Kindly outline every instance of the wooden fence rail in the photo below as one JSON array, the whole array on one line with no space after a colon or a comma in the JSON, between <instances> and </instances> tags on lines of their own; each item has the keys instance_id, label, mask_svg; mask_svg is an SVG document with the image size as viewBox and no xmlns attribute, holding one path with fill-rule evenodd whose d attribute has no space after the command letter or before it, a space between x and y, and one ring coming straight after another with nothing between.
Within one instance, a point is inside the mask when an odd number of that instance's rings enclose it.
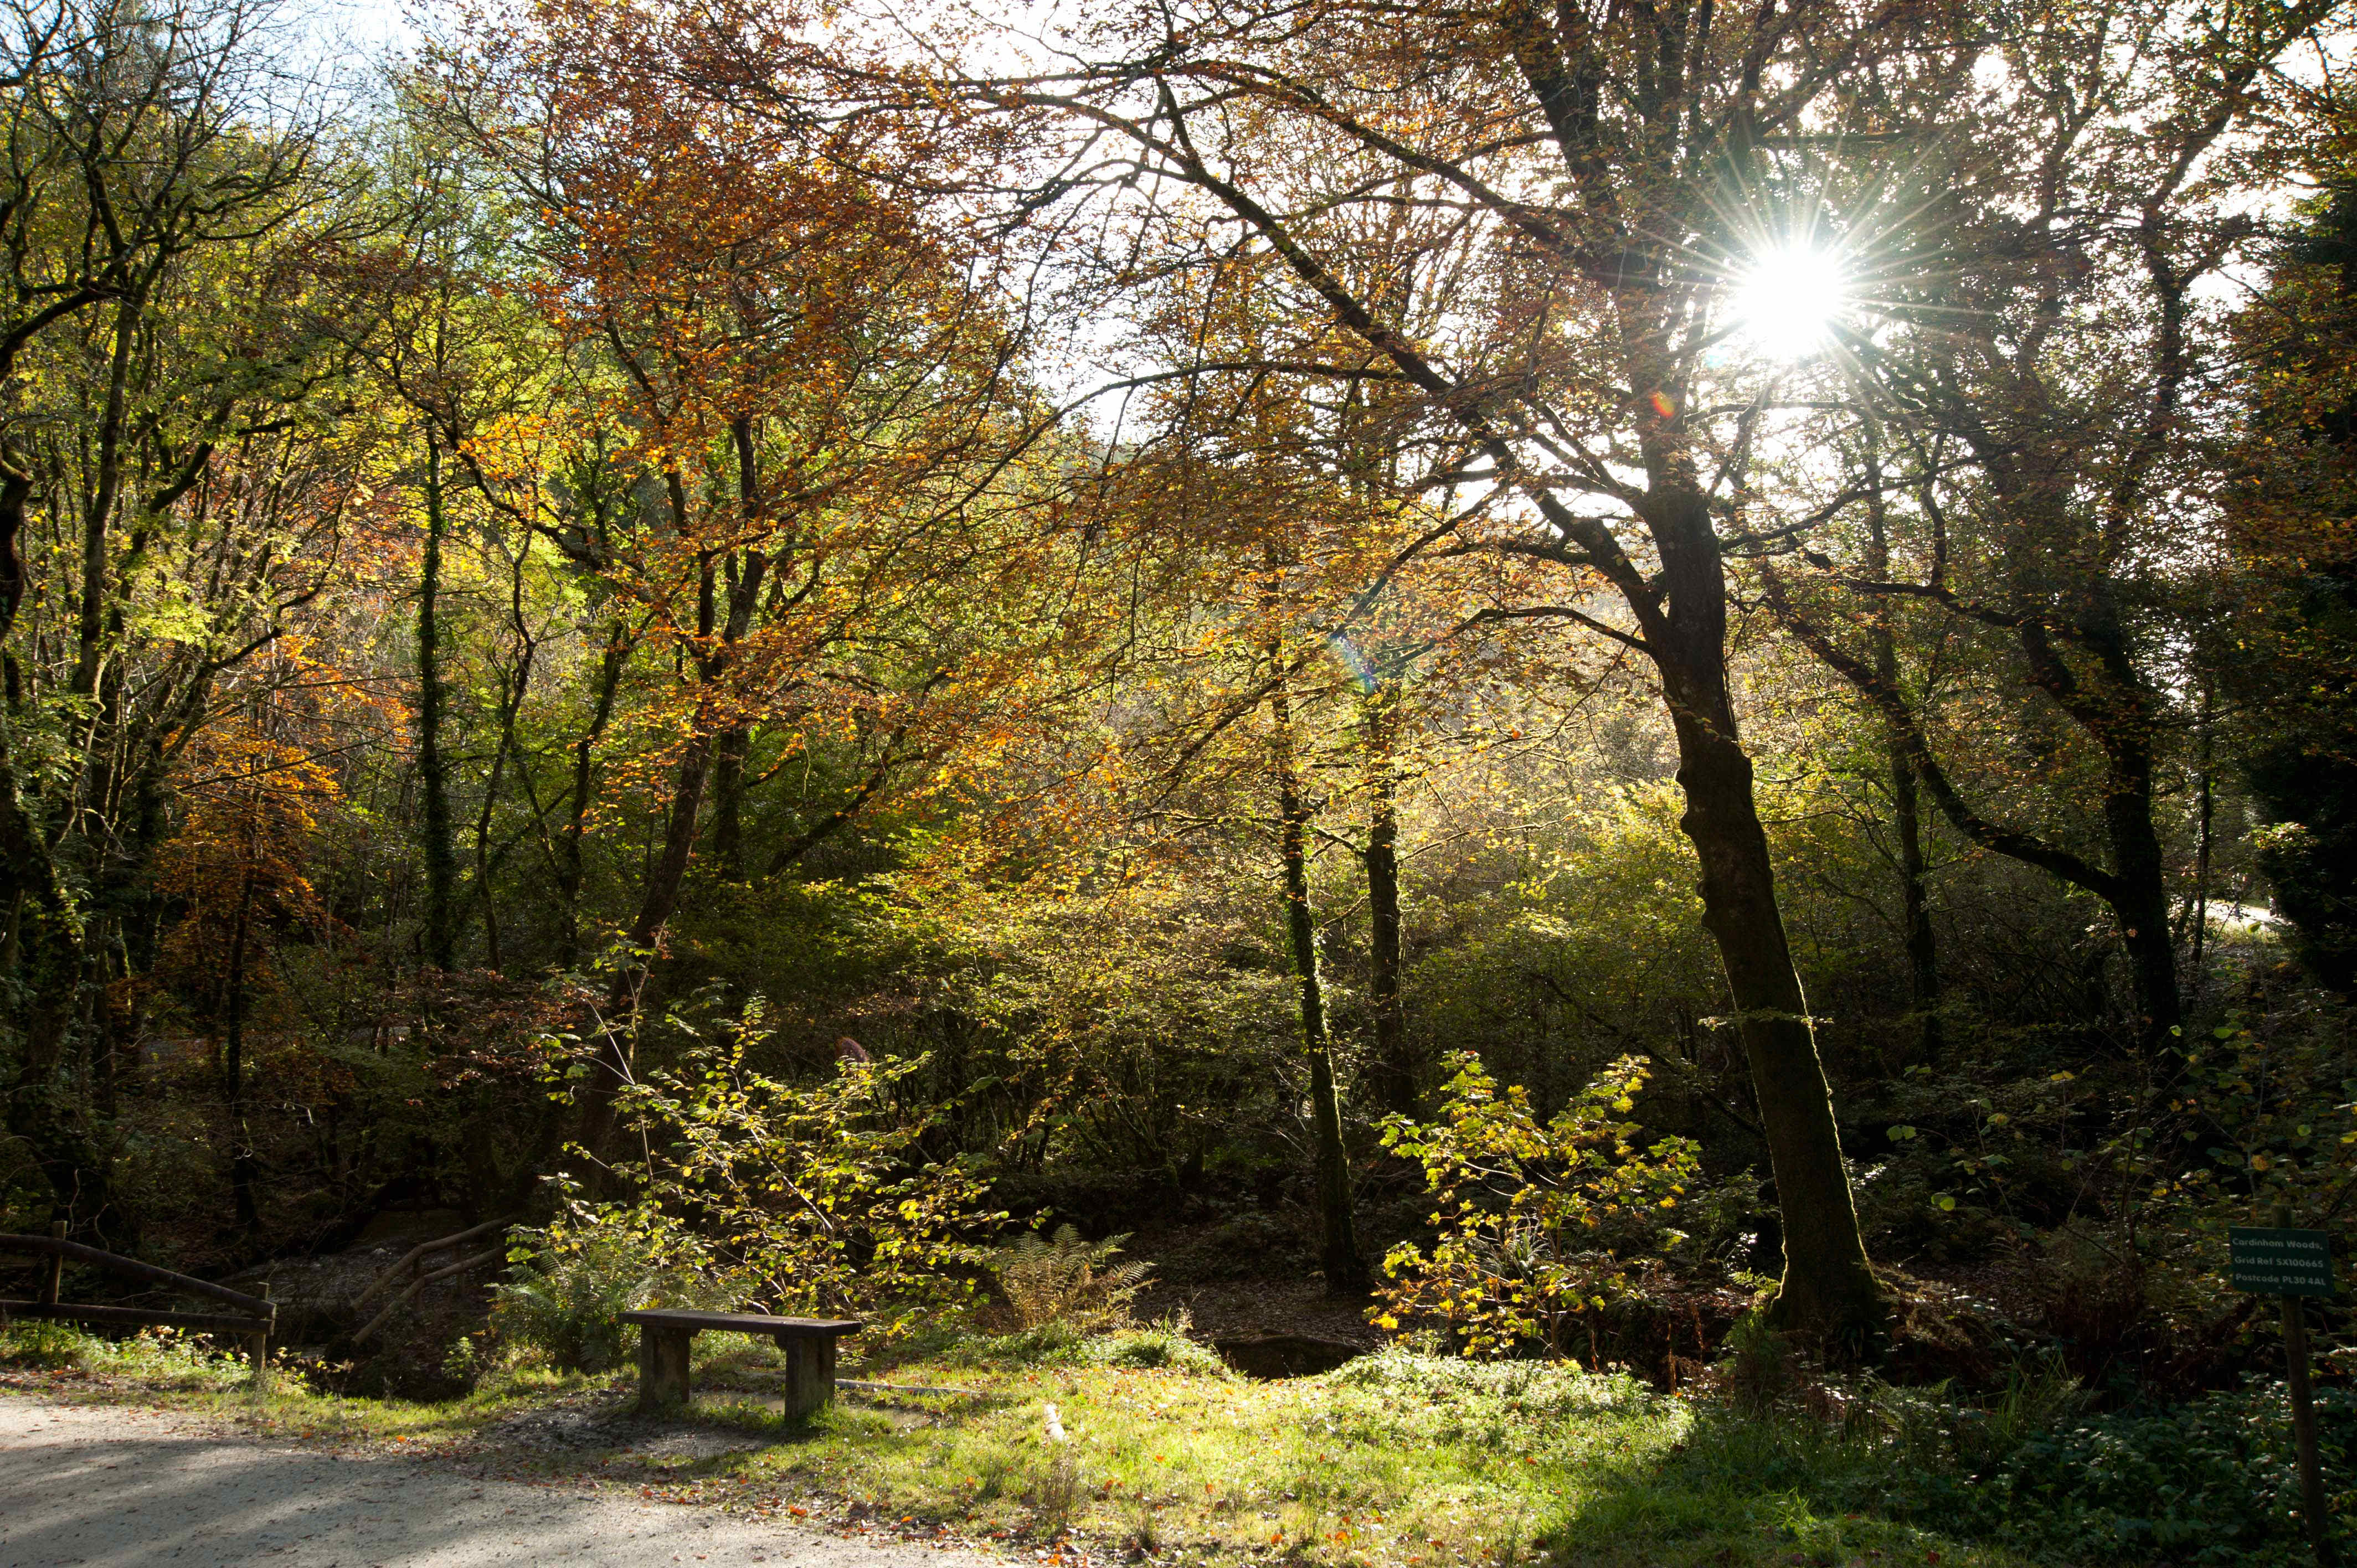
<instances>
[{"instance_id":1,"label":"wooden fence rail","mask_svg":"<svg viewBox=\"0 0 2357 1568\"><path fill-rule=\"evenodd\" d=\"M266 1380L268 1341L274 1329L276 1306L265 1296L256 1297L219 1284L66 1240L61 1233L47 1237L0 1232L0 1251L45 1255L50 1260L38 1301L0 1300L0 1322L14 1317L71 1321L119 1326L159 1326L239 1336L248 1342L257 1387ZM119 1275L245 1309L240 1316L159 1311L140 1308L62 1303L59 1299L63 1264L71 1260Z\"/></svg>"}]
</instances>

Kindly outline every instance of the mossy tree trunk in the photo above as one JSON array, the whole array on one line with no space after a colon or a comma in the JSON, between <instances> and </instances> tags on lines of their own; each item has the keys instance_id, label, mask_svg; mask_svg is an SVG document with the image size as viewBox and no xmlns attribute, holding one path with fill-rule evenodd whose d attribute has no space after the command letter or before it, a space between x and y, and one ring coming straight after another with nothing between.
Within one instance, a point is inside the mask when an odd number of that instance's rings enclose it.
<instances>
[{"instance_id":1,"label":"mossy tree trunk","mask_svg":"<svg viewBox=\"0 0 2357 1568\"><path fill-rule=\"evenodd\" d=\"M1329 1294L1356 1294L1366 1289L1367 1273L1356 1235L1352 1186L1323 987L1318 961L1314 912L1308 883L1308 842L1311 812L1301 787L1290 697L1279 661L1271 692L1272 760L1277 800L1285 920L1289 952L1297 982L1299 1017L1308 1061L1318 1201L1321 1230L1320 1258Z\"/></svg>"},{"instance_id":2,"label":"mossy tree trunk","mask_svg":"<svg viewBox=\"0 0 2357 1568\"><path fill-rule=\"evenodd\" d=\"M416 623L418 763L422 812L421 836L426 886L421 946L425 963L447 972L456 967L457 868L444 736L446 693L440 665L442 632L439 617L443 540L447 532L439 436L429 428L425 490L426 531L421 570Z\"/></svg>"}]
</instances>

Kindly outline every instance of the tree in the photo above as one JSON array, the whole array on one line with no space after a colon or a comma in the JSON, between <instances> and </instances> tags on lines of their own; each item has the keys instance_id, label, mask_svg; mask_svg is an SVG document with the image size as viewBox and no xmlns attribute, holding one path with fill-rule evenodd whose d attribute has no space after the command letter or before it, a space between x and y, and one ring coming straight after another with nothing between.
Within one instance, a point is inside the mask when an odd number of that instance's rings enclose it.
<instances>
[{"instance_id":1,"label":"tree","mask_svg":"<svg viewBox=\"0 0 2357 1568\"><path fill-rule=\"evenodd\" d=\"M1276 800L1286 932L1299 993L1299 1015L1309 1075L1309 1101L1315 1146L1318 1201L1321 1224L1321 1262L1329 1292L1342 1295L1364 1290L1367 1268L1357 1240L1352 1187L1327 1004L1319 971L1316 925L1308 885L1308 847L1311 813L1303 794L1290 695L1284 677L1276 676L1269 695L1271 766ZM1281 665L1285 654L1281 644L1271 644L1271 661Z\"/></svg>"},{"instance_id":2,"label":"tree","mask_svg":"<svg viewBox=\"0 0 2357 1568\"><path fill-rule=\"evenodd\" d=\"M341 172L322 146L320 109L256 42L267 13L235 1L150 7L74 4L16 9L6 20L5 149L0 149L0 245L7 273L0 338L0 634L6 710L0 719L0 893L16 933L6 957L20 1003L8 1037L8 1125L37 1149L61 1208L81 1224L115 1225L104 1139L82 1087L104 1079L111 1041L101 997L152 949L156 915L146 876L170 822L169 771L221 678L281 636L285 617L321 589L319 544L336 533L350 496L351 452L317 423L344 365L315 314L327 285L322 262L350 235Z\"/></svg>"},{"instance_id":3,"label":"tree","mask_svg":"<svg viewBox=\"0 0 2357 1568\"><path fill-rule=\"evenodd\" d=\"M587 499L549 481L548 467L579 452L577 445L535 437L536 412L566 398L554 333L508 283L518 268L511 251L519 217L434 125L432 108L411 81L387 161L388 235L355 265L355 280L379 302L376 314L354 313L355 352L365 357L414 454L409 478L424 515L415 616L417 768L425 893L420 944L429 965L453 970L468 905L482 920L488 966L501 967L501 928L491 886L490 826L511 768L521 777L517 725L531 688L541 639L526 611L524 588L540 533L592 555L581 514L596 515L594 477ZM447 712L451 701L445 553L464 542L453 534L467 523L504 546L512 656L499 672L495 741L476 814L473 897L461 900Z\"/></svg>"},{"instance_id":4,"label":"tree","mask_svg":"<svg viewBox=\"0 0 2357 1568\"><path fill-rule=\"evenodd\" d=\"M1651 661L1678 740L1685 830L1699 860L1706 921L1721 952L1770 1150L1787 1256L1776 1312L1790 1326L1860 1347L1881 1323L1880 1294L1860 1241L1826 1081L1783 927L1727 671L1727 555L1749 549L1721 457L1748 438L1740 381L1727 387L1710 326L1731 275L1780 226L1750 199L1779 140L1801 135L1835 83L1871 52L1943 44L1917 8L1813 5L1741 16L1684 4L1601 16L1510 3L1479 15L1334 1L1309 7L1167 7L1066 40L1072 70L961 83L975 101L1027 110L1035 134L1072 169L1039 197L1098 195L1171 247L1154 265L1184 266L1216 243L1266 253L1340 329L1374 352L1465 450L1462 464L1502 492L1491 528L1462 530L1463 542L1554 569L1555 595L1501 607L1501 615L1565 618L1621 643ZM1485 314L1433 337L1412 331L1389 296L1351 278L1352 212L1407 200L1458 213L1483 269Z\"/></svg>"},{"instance_id":5,"label":"tree","mask_svg":"<svg viewBox=\"0 0 2357 1568\"><path fill-rule=\"evenodd\" d=\"M890 738L854 801L766 858L775 876L927 747L911 732L975 714L972 698L1012 666L990 641L1025 567L1017 535L993 530L1016 459L1039 430L985 263L967 241L865 172L892 138L864 125L833 129L677 97L660 66L695 48L695 18L662 6L592 8L550 4L477 36L440 68L444 121L538 216L539 306L576 360L636 497L600 569L619 598L645 615L640 656L672 660L678 678L661 697L664 829L621 929L586 1144L596 1149L612 1130L612 1095L631 1074L629 1021L707 832L722 875L741 878L749 865L745 804L757 737L772 746L770 776L827 730L870 728Z\"/></svg>"},{"instance_id":6,"label":"tree","mask_svg":"<svg viewBox=\"0 0 2357 1568\"><path fill-rule=\"evenodd\" d=\"M2237 387L2244 415L2226 455L2236 472L2227 516L2235 575L2203 651L2205 668L2236 710L2232 734L2256 801L2269 820L2259 833L2259 865L2275 887L2276 911L2290 922L2298 955L2318 980L2346 996L2357 994L2357 716L2349 697L2357 687L2357 553L2349 533L2357 510L2357 391L2348 382L2357 321L2357 185L2341 170L2346 132L2328 121L2315 134L2324 175L2301 222L2277 250L2268 287L2237 321L2244 367Z\"/></svg>"},{"instance_id":7,"label":"tree","mask_svg":"<svg viewBox=\"0 0 2357 1568\"><path fill-rule=\"evenodd\" d=\"M249 1240L262 1228L256 1180L263 1173L247 1112L248 1040L256 993L269 989L271 960L278 940L328 923L308 873L318 818L340 804L340 789L322 756L333 749L328 733L335 710L347 703L350 685L290 646L275 645L257 660L233 705L213 716L182 753L178 777L185 806L177 831L157 853L156 887L178 910L157 959L165 978L178 980L199 998L199 1014L217 1029L215 1068L221 1088L233 1219Z\"/></svg>"},{"instance_id":8,"label":"tree","mask_svg":"<svg viewBox=\"0 0 2357 1568\"><path fill-rule=\"evenodd\" d=\"M2315 4L2252 11L2048 9L1985 21L1965 36L1981 65L1971 71L1863 78L1850 102L1855 123L1905 125L1908 156L1894 161L1862 139L1824 176L1867 316L1844 339L1868 417L1898 437L1894 473L1878 436L1860 443L1847 488L1878 495L1873 526L1836 558L1830 540L1801 554L1872 649L1844 642L1779 579L1769 589L1788 625L1883 712L1925 789L1957 831L1982 848L2028 862L2104 900L2119 927L2144 1047L2167 1047L2182 1018L2161 811L2173 742L2187 722L2176 698L2193 599L2185 573L2213 538L2214 517L2196 499L2209 459L2198 391L2221 372L2227 343L2204 291L2247 251L2233 154L2266 113L2275 71L2330 8ZM2006 665L1998 707L1974 714L1968 729L2010 742L1982 747L1944 728L1880 656L1880 630L1899 599L1948 620L1958 641ZM1904 529L1911 572L1888 571L1892 529ZM2004 789L2007 775L2035 780L2029 790Z\"/></svg>"}]
</instances>

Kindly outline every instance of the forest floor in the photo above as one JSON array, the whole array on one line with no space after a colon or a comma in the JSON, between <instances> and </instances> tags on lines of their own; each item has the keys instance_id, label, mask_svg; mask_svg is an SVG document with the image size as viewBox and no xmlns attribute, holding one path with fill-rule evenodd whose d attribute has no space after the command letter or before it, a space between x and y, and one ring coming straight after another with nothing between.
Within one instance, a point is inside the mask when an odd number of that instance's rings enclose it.
<instances>
[{"instance_id":1,"label":"forest floor","mask_svg":"<svg viewBox=\"0 0 2357 1568\"><path fill-rule=\"evenodd\" d=\"M1206 1363L1121 1364L1172 1352L1149 1333L1088 1342L1033 1365L955 1350L909 1357L852 1375L941 1392L851 1391L809 1423L782 1419L768 1347L721 1349L697 1364L698 1404L685 1420L645 1422L630 1415L630 1379L504 1375L468 1399L439 1404L341 1398L312 1391L289 1373L264 1397L184 1359L178 1373L122 1364L1 1371L0 1465L1 1560L12 1564L173 1563L152 1522L170 1519L181 1564L283 1560L312 1568L541 1561L592 1563L781 1561L836 1567L994 1557L1075 1568L1188 1563L1270 1568L2018 1568L2020 1559L1889 1520L1813 1507L1789 1445L1759 1443L1622 1377L1444 1372L1414 1358L1369 1358L1321 1378L1255 1382ZM198 1514L222 1520L200 1537L185 1522ZM124 1534L130 1505L148 1522Z\"/></svg>"},{"instance_id":2,"label":"forest floor","mask_svg":"<svg viewBox=\"0 0 2357 1568\"><path fill-rule=\"evenodd\" d=\"M1335 1299L1325 1292L1321 1278L1299 1280L1245 1279L1178 1284L1154 1281L1133 1304L1139 1318L1158 1321L1183 1314L1197 1338L1209 1341L1232 1336L1274 1333L1306 1335L1373 1349L1383 1337L1370 1325L1364 1302Z\"/></svg>"}]
</instances>

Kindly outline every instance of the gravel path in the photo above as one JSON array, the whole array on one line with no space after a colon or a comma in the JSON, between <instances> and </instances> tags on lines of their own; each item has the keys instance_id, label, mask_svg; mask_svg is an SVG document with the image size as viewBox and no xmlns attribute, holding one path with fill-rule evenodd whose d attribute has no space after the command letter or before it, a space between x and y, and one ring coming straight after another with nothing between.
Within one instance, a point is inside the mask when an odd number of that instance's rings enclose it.
<instances>
[{"instance_id":1,"label":"gravel path","mask_svg":"<svg viewBox=\"0 0 2357 1568\"><path fill-rule=\"evenodd\" d=\"M496 1563L548 1563L568 1568L638 1568L641 1565L782 1563L815 1568L1006 1568L994 1558L904 1544L870 1545L791 1526L732 1519L713 1510L467 1477L449 1466L401 1458L350 1457L213 1434L166 1414L116 1407L67 1406L0 1396L0 1568L466 1568Z\"/></svg>"}]
</instances>

